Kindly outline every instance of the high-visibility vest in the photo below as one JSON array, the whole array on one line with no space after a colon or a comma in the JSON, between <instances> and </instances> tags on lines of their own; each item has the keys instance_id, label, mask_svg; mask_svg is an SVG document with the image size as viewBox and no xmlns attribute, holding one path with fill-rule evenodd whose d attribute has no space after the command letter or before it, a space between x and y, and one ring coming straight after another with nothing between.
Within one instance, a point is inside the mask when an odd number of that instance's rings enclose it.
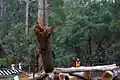
<instances>
[{"instance_id":1,"label":"high-visibility vest","mask_svg":"<svg viewBox=\"0 0 120 80\"><path fill-rule=\"evenodd\" d=\"M80 67L80 61L76 61L76 67Z\"/></svg>"}]
</instances>

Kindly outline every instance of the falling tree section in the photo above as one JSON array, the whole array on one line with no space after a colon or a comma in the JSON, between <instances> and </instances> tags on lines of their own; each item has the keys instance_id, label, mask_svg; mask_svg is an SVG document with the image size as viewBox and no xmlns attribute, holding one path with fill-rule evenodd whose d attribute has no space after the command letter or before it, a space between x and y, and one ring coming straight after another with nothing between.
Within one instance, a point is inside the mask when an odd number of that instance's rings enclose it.
<instances>
[{"instance_id":1,"label":"falling tree section","mask_svg":"<svg viewBox=\"0 0 120 80\"><path fill-rule=\"evenodd\" d=\"M35 28L35 33L37 37L39 44L38 49L39 47L38 55L41 55L44 69L46 73L47 72L48 74L48 72L52 72L54 68L53 64L52 53L50 43L50 38L53 32L53 27L43 26L43 20L42 19L44 18L40 17L36 23ZM39 64L38 68L39 67L41 66L41 62L40 64L41 61L38 61L38 66Z\"/></svg>"}]
</instances>

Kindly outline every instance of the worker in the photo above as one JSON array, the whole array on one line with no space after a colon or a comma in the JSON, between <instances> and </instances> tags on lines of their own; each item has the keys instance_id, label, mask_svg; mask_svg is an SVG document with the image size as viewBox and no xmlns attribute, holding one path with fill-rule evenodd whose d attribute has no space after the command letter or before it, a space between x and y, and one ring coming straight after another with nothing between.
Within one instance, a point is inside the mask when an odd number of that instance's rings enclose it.
<instances>
[{"instance_id":1,"label":"worker","mask_svg":"<svg viewBox=\"0 0 120 80\"><path fill-rule=\"evenodd\" d=\"M76 67L80 67L80 60L81 59L77 58L76 63Z\"/></svg>"}]
</instances>

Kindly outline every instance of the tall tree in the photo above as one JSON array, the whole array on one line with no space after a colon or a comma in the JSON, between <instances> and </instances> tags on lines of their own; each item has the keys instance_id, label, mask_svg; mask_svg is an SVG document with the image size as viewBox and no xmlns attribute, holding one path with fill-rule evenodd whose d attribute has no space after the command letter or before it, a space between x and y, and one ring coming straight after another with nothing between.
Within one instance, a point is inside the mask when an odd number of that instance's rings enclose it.
<instances>
[{"instance_id":1,"label":"tall tree","mask_svg":"<svg viewBox=\"0 0 120 80\"><path fill-rule=\"evenodd\" d=\"M3 16L3 0L1 0L0 3L1 7L0 5L1 15L1 20Z\"/></svg>"},{"instance_id":2,"label":"tall tree","mask_svg":"<svg viewBox=\"0 0 120 80\"><path fill-rule=\"evenodd\" d=\"M38 55L37 59L38 63L38 71L40 72L43 70L48 73L53 71L54 67L53 65L52 54L51 48L50 43L51 45L50 40L50 38L53 31L52 27L49 28L47 25L48 25L48 8L47 4L48 4L47 0L38 0L38 8L39 6L38 11L38 18L37 22L35 26L35 32L39 43L38 44L38 51L37 55ZM42 67L42 70L41 69Z\"/></svg>"},{"instance_id":3,"label":"tall tree","mask_svg":"<svg viewBox=\"0 0 120 80\"><path fill-rule=\"evenodd\" d=\"M28 26L29 22L28 24L29 20L29 5L32 1L36 1L35 0L29 1L31 0L25 0L26 4L26 14L25 27L25 36L27 40L28 36L28 27L29 25Z\"/></svg>"}]
</instances>

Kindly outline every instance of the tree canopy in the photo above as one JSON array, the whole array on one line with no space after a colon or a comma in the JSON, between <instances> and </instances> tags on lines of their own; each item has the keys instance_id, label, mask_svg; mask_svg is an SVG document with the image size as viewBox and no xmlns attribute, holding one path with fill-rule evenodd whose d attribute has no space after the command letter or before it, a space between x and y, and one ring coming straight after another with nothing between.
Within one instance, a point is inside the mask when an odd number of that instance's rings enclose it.
<instances>
[{"instance_id":1,"label":"tree canopy","mask_svg":"<svg viewBox=\"0 0 120 80\"><path fill-rule=\"evenodd\" d=\"M68 67L75 66L75 61L76 57L79 57L82 65L86 65L88 66L101 64L109 64L114 63L117 61L119 61L120 55L119 51L120 47L120 39L119 41L120 35L120 17L119 19L120 11L119 13L120 5L120 1L118 0L50 0L50 7L51 5L49 20L49 25L54 27L54 32L53 36L51 40L52 44L52 50L54 51L56 58L54 61L56 67ZM7 55L7 57L15 58L16 62L27 62L32 59L35 52L37 41L34 31L35 21L36 23L37 17L37 2L32 2L30 3L29 12L29 25L28 40L26 40L24 36L25 34L24 30L25 24L25 2L21 0L4 0L6 1L3 1L4 8L0 11L4 13L1 17L0 28L1 26L0 32L1 36L0 34L1 43Z\"/></svg>"}]
</instances>

